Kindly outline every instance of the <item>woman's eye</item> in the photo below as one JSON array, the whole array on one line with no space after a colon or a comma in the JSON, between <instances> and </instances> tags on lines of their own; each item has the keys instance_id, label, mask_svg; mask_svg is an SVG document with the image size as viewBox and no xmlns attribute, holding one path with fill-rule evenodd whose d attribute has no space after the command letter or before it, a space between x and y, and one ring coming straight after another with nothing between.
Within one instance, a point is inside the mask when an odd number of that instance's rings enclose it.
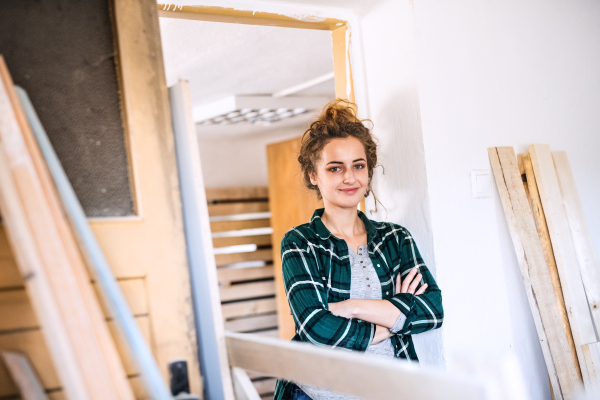
<instances>
[{"instance_id":1,"label":"woman's eye","mask_svg":"<svg viewBox=\"0 0 600 400\"><path fill-rule=\"evenodd\" d=\"M366 165L361 164L358 165L354 166L361 169L366 167L364 166Z\"/></svg>"},{"instance_id":2,"label":"woman's eye","mask_svg":"<svg viewBox=\"0 0 600 400\"><path fill-rule=\"evenodd\" d=\"M331 172L338 172L336 171L340 168L338 167L333 167L329 169Z\"/></svg>"}]
</instances>

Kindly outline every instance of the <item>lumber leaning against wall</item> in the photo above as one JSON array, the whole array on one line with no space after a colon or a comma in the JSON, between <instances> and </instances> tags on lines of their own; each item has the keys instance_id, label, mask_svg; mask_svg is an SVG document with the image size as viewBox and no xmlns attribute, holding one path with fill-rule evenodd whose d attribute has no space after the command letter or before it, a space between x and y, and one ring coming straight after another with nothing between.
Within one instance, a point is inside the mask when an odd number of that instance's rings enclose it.
<instances>
[{"instance_id":1,"label":"lumber leaning against wall","mask_svg":"<svg viewBox=\"0 0 600 400\"><path fill-rule=\"evenodd\" d=\"M4 61L0 57L0 73L2 81L0 85L0 197L0 209L10 242L28 293L39 321L62 384L69 399L134 399L133 394L115 345L112 339L75 240L62 211L48 172L19 103L9 74Z\"/></svg>"},{"instance_id":2,"label":"lumber leaning against wall","mask_svg":"<svg viewBox=\"0 0 600 400\"><path fill-rule=\"evenodd\" d=\"M564 298L568 313L569 321L575 345L584 382L586 387L591 385L582 348L581 346L597 342L584 288L579 270L578 262L565 211L553 161L548 145L535 144L529 146L529 150L540 197L544 211L557 266Z\"/></svg>"},{"instance_id":3,"label":"lumber leaning against wall","mask_svg":"<svg viewBox=\"0 0 600 400\"><path fill-rule=\"evenodd\" d=\"M558 305L531 210L529 206L517 164L516 156L512 147L495 147L487 149L495 179L524 282L526 292L550 379L551 385L556 399L575 400L583 393L583 385L577 373L577 366L571 354L566 332L561 319Z\"/></svg>"}]
</instances>

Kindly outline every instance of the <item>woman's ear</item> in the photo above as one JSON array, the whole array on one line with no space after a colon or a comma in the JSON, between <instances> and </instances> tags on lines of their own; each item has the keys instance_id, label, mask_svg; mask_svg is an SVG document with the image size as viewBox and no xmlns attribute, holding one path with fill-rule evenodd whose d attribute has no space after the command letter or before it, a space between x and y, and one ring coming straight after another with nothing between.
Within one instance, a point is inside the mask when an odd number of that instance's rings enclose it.
<instances>
[{"instance_id":1,"label":"woman's ear","mask_svg":"<svg viewBox=\"0 0 600 400\"><path fill-rule=\"evenodd\" d=\"M308 173L311 183L311 184L316 185L317 185L317 182L315 174L311 173Z\"/></svg>"}]
</instances>

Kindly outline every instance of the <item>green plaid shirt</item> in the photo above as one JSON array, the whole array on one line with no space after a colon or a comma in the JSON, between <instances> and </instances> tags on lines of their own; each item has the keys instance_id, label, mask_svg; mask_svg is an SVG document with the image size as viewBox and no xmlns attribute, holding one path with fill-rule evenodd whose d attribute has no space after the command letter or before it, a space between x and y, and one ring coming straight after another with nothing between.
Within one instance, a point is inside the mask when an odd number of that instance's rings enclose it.
<instances>
[{"instance_id":1,"label":"green plaid shirt","mask_svg":"<svg viewBox=\"0 0 600 400\"><path fill-rule=\"evenodd\" d=\"M351 269L346 241L333 236L320 219L325 209L315 209L310 222L292 228L284 236L281 243L281 252L284 286L295 323L296 334L292 340L308 342L318 346L343 348L348 350L365 351L372 342L375 331L375 324L366 321L335 316L328 309L328 303L344 301L350 298ZM422 259L411 235L405 228L397 224L370 220L362 211L356 210L364 223L367 233L368 252L379 278L382 289L382 298L389 301L407 317L403 328L391 338L395 351L396 358L418 361L411 335L441 327L443 319L443 312L441 291ZM424 278L418 287L427 282L428 287L424 293L418 296L407 293L395 294L397 274L405 276L415 266ZM292 386L288 380L277 380L274 399L281 400L290 398Z\"/></svg>"}]
</instances>

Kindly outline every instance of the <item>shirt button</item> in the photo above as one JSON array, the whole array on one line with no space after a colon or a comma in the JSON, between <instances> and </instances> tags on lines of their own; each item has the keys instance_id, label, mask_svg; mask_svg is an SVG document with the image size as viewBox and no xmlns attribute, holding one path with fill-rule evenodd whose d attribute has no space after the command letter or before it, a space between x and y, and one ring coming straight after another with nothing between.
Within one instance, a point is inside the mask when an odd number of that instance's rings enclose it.
<instances>
[{"instance_id":1,"label":"shirt button","mask_svg":"<svg viewBox=\"0 0 600 400\"><path fill-rule=\"evenodd\" d=\"M367 287L370 287L370 285L367 285Z\"/></svg>"},{"instance_id":2,"label":"shirt button","mask_svg":"<svg viewBox=\"0 0 600 400\"><path fill-rule=\"evenodd\" d=\"M363 263L363 261L360 261L360 263Z\"/></svg>"},{"instance_id":3,"label":"shirt button","mask_svg":"<svg viewBox=\"0 0 600 400\"><path fill-rule=\"evenodd\" d=\"M390 293L386 291L386 295L388 295Z\"/></svg>"},{"instance_id":4,"label":"shirt button","mask_svg":"<svg viewBox=\"0 0 600 400\"><path fill-rule=\"evenodd\" d=\"M377 267L380 267L380 264L377 264Z\"/></svg>"},{"instance_id":5,"label":"shirt button","mask_svg":"<svg viewBox=\"0 0 600 400\"><path fill-rule=\"evenodd\" d=\"M368 276L366 279L367 280L369 280Z\"/></svg>"}]
</instances>

